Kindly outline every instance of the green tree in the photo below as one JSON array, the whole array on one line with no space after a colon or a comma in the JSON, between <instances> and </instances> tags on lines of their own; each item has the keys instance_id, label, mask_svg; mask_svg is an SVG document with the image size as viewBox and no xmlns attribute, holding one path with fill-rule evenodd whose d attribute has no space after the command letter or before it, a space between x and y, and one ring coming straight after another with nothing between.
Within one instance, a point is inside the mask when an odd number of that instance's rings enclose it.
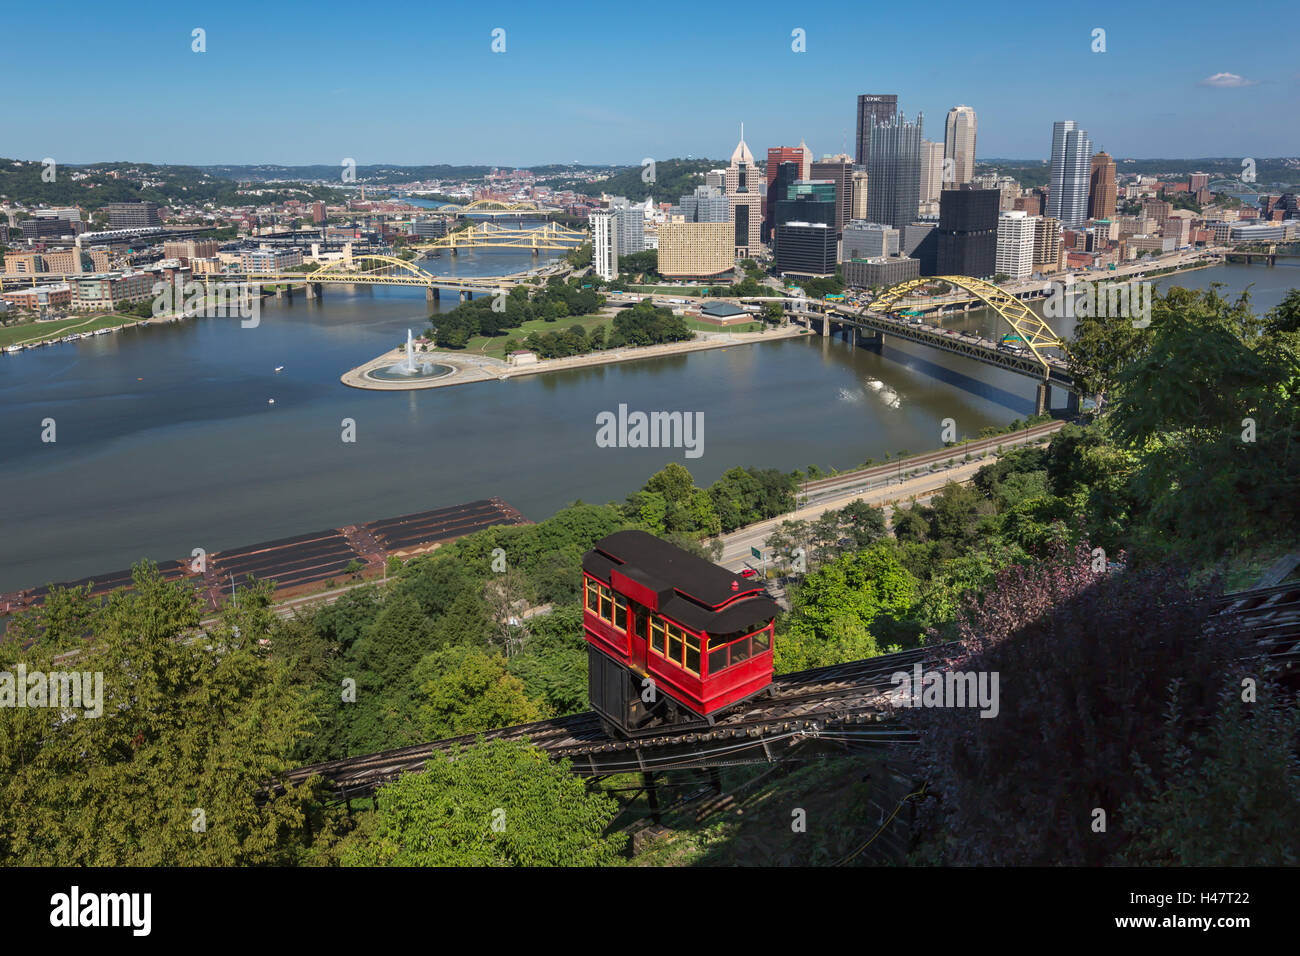
<instances>
[{"instance_id":1,"label":"green tree","mask_svg":"<svg viewBox=\"0 0 1300 956\"><path fill-rule=\"evenodd\" d=\"M312 787L290 787L280 796L258 802L257 791L292 765L296 745L309 733L310 711L283 663L274 660L259 641L266 638L265 585L261 595L242 591L240 612L229 608L195 640L201 611L194 593L179 583L165 581L150 564L134 569L132 591L116 592L91 622L94 636L73 661L56 662L48 646L11 651L31 672L71 669L102 675L102 713L96 717L84 710L66 719L56 707L0 708L0 862L31 866L183 866L288 865L296 860L306 840L309 803L319 796Z\"/></svg>"},{"instance_id":2,"label":"green tree","mask_svg":"<svg viewBox=\"0 0 1300 956\"><path fill-rule=\"evenodd\" d=\"M425 657L415 670L414 681L417 686L418 725L422 739L439 739L540 720L547 716L546 711L526 696L523 681L509 673L505 656L476 647L454 646Z\"/></svg>"},{"instance_id":3,"label":"green tree","mask_svg":"<svg viewBox=\"0 0 1300 956\"><path fill-rule=\"evenodd\" d=\"M603 835L619 810L616 801L599 791L591 791L569 771L568 761L553 762L546 753L525 743L493 740L449 754L436 754L421 774L407 774L379 791L374 830L346 847L340 855L345 866L607 866L616 864L626 839L622 834Z\"/></svg>"}]
</instances>

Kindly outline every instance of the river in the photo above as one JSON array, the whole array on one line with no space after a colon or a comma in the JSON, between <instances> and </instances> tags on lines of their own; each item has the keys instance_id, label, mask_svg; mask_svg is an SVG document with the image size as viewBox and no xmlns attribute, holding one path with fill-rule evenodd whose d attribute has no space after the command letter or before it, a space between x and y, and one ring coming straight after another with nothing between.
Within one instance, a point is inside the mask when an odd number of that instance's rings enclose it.
<instances>
[{"instance_id":1,"label":"river","mask_svg":"<svg viewBox=\"0 0 1300 956\"><path fill-rule=\"evenodd\" d=\"M703 486L734 465L843 468L905 450L915 452L938 446L942 419L953 418L963 436L1032 413L1034 385L1025 378L911 344L887 345L881 354L820 336L495 382L411 392L371 392L344 387L338 376L426 327L428 314L422 289L328 287L320 300L264 300L260 326L246 330L234 319L195 319L0 357L0 591L121 569L143 557L164 560L368 520L498 495L537 520L570 502L621 500L670 460L683 463ZM597 413L619 407L704 413L703 456L687 459L682 449L600 448L595 443ZM1231 292L1253 282L1255 308L1267 309L1300 281L1297 267L1227 265L1165 280L1196 288L1221 280ZM522 271L538 263L527 252L479 251L422 263L437 274L488 275ZM987 318L972 312L948 322L977 328ZM345 417L356 420L356 443L340 440ZM56 442L42 442L44 419L55 421Z\"/></svg>"}]
</instances>

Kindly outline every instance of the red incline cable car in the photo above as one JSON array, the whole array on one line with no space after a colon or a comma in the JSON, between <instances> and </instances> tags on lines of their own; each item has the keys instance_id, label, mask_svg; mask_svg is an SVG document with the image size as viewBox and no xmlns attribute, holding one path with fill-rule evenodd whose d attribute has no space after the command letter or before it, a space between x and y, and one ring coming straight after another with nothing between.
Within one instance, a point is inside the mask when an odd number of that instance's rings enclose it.
<instances>
[{"instance_id":1,"label":"red incline cable car","mask_svg":"<svg viewBox=\"0 0 1300 956\"><path fill-rule=\"evenodd\" d=\"M584 628L589 647L589 699L608 731L631 736L671 724L711 723L723 709L763 692L772 681L773 623L778 607L757 582L746 579L642 531L621 531L603 538L583 557Z\"/></svg>"}]
</instances>

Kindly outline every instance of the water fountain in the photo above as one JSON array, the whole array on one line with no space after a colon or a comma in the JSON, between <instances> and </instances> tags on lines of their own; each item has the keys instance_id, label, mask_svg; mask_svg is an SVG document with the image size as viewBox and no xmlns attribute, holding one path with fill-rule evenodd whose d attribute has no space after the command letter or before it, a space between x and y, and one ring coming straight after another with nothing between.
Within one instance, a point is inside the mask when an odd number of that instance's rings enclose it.
<instances>
[{"instance_id":1,"label":"water fountain","mask_svg":"<svg viewBox=\"0 0 1300 956\"><path fill-rule=\"evenodd\" d=\"M414 353L412 331L408 329L405 360L397 363L377 368L365 373L367 377L380 381L396 381L414 379L425 379L441 377L455 371L451 366L425 361L417 364Z\"/></svg>"}]
</instances>

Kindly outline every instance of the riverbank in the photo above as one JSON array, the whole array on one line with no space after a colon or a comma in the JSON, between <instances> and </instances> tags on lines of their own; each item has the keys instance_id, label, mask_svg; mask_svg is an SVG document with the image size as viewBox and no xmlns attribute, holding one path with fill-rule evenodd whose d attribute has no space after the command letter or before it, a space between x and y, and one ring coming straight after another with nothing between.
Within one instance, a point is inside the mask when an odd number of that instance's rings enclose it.
<instances>
[{"instance_id":1,"label":"riverbank","mask_svg":"<svg viewBox=\"0 0 1300 956\"><path fill-rule=\"evenodd\" d=\"M500 380L572 369L630 362L679 354L793 338L811 334L806 328L789 326L748 333L719 332L698 334L695 339L652 346L621 348L558 359L542 360L526 365L516 366L488 356L445 351L418 352L418 360L452 367L452 373L429 379L393 380L375 380L369 373L405 360L405 347L393 349L345 373L339 380L349 387L383 391L400 391L460 385L495 379Z\"/></svg>"}]
</instances>

